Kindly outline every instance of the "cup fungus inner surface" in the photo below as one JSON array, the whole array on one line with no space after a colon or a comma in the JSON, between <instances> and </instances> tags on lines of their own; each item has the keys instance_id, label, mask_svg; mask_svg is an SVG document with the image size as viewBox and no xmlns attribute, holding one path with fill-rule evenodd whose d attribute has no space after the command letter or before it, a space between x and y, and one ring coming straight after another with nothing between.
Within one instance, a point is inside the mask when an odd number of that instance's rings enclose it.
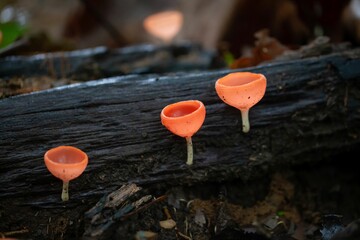
<instances>
[{"instance_id":1,"label":"cup fungus inner surface","mask_svg":"<svg viewBox=\"0 0 360 240\"><path fill-rule=\"evenodd\" d=\"M241 73L232 73L224 77L219 79L218 84L220 84L224 86L225 87L231 87L245 85L257 80L260 80L264 77L260 74L244 72L239 72Z\"/></svg>"},{"instance_id":2,"label":"cup fungus inner surface","mask_svg":"<svg viewBox=\"0 0 360 240\"><path fill-rule=\"evenodd\" d=\"M72 164L81 163L86 157L84 153L76 150L75 149L65 148L61 148L59 149L54 149L53 151L49 151L47 154L48 159L53 162L63 164Z\"/></svg>"},{"instance_id":3,"label":"cup fungus inner surface","mask_svg":"<svg viewBox=\"0 0 360 240\"><path fill-rule=\"evenodd\" d=\"M185 104L179 105L170 105L164 109L164 114L166 117L175 118L182 117L192 113L199 109L200 105L200 104L196 102L192 103L190 102Z\"/></svg>"}]
</instances>

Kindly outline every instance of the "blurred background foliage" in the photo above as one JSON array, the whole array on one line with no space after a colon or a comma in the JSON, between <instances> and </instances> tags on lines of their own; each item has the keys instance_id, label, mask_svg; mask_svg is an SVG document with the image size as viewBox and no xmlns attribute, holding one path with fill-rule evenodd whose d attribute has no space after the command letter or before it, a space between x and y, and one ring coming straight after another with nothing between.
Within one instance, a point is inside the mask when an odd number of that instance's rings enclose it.
<instances>
[{"instance_id":1,"label":"blurred background foliage","mask_svg":"<svg viewBox=\"0 0 360 240\"><path fill-rule=\"evenodd\" d=\"M0 56L19 54L31 54L41 52L59 51L88 48L99 46L114 48L146 43L155 44L164 44L161 40L149 34L143 26L143 22L146 17L154 13L165 10L178 10L184 15L183 27L170 44L186 42L197 43L207 49L218 51L229 64L233 63L235 59L242 57L248 57L254 54L254 48L259 40L259 34L262 41L262 55L274 45L272 40L275 40L287 49L296 49L312 41L318 37L327 36L333 43L347 41L355 45L360 44L360 0L260 0L256 1L242 0L226 0L222 1L212 0L154 0L150 1L134 0L18 0L2 0L0 4L0 29L2 37L2 42L0 46Z\"/></svg>"}]
</instances>

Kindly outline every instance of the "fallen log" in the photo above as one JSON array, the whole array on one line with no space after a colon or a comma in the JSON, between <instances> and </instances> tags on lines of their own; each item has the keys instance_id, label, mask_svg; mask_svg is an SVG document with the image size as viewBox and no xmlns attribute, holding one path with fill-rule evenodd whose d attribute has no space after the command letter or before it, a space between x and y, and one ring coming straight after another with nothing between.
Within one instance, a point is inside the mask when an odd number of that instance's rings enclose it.
<instances>
[{"instance_id":1,"label":"fallen log","mask_svg":"<svg viewBox=\"0 0 360 240\"><path fill-rule=\"evenodd\" d=\"M219 181L249 177L263 173L269 168L322 160L327 157L359 146L360 104L359 82L360 74L360 48L349 51L305 59L274 63L240 70L245 71L261 72L267 77L268 85L264 98L249 111L251 130L246 134L241 131L241 118L238 110L224 104L218 97L214 89L215 81L226 74L237 70L223 70L163 75L128 75L93 81L2 99L0 105L0 204L10 203L41 208L72 208L82 205L87 201L95 202L102 196L126 183L132 182L141 185L151 185L157 183L173 185L180 184L194 184L207 181ZM193 136L194 154L194 165L186 166L186 144L184 139L174 135L161 125L160 112L167 104L188 99L197 99L205 103L207 114L203 127ZM60 200L61 182L50 174L45 167L43 156L48 149L61 145L73 145L85 151L89 157L89 164L83 175L70 183L70 201L64 205Z\"/></svg>"},{"instance_id":2,"label":"fallen log","mask_svg":"<svg viewBox=\"0 0 360 240\"><path fill-rule=\"evenodd\" d=\"M50 76L54 78L72 79L78 81L86 81L92 79L96 79L129 74L160 73L179 71L205 70L221 66L225 63L215 61L216 54L213 51L205 50L200 46L195 44L186 43L174 45L155 45L145 44L113 49L102 47L91 48L65 52L53 52L28 56L11 56L0 58L0 78L5 79L13 77Z\"/></svg>"}]
</instances>

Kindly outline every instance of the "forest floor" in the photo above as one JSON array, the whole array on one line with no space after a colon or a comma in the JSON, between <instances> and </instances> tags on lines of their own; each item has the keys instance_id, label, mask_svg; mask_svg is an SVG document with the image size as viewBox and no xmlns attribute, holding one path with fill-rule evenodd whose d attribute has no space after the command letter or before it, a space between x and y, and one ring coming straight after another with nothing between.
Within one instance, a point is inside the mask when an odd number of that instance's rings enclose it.
<instances>
[{"instance_id":1,"label":"forest floor","mask_svg":"<svg viewBox=\"0 0 360 240\"><path fill-rule=\"evenodd\" d=\"M147 186L125 185L99 199L91 199L76 207L70 201L61 207L37 208L34 215L34 206L24 205L22 200L10 199L3 199L0 208L0 237L23 239L151 239L191 239L195 240L236 239L251 240L255 239L288 240L324 240L357 239L340 236L345 234L354 235L357 228L352 227L360 217L360 192L358 168L356 166L359 149L352 149L326 160L294 166L279 166L275 169L271 169L264 175L258 175L245 181L241 179L233 179L226 182L220 182L215 179L211 182L205 182L190 186L179 183L159 183ZM68 80L54 82L52 78L28 79L13 78L2 82L0 86L4 90L0 98L46 89L56 86L74 83Z\"/></svg>"},{"instance_id":2,"label":"forest floor","mask_svg":"<svg viewBox=\"0 0 360 240\"><path fill-rule=\"evenodd\" d=\"M162 183L150 186L138 186L130 184L112 192L107 200L115 204L104 204L105 197L87 202L80 207L73 208L70 204L64 203L62 208L37 209L35 216L31 206L25 206L8 199L0 209L1 222L0 227L2 236L20 239L177 239L205 240L210 239L293 239L300 240L347 239L345 238L332 238L336 232L349 233L345 227L359 219L360 211L358 204L360 197L359 176L356 171L356 154L352 153L336 156L328 161L276 169L263 176L259 176L246 182L240 179L236 179L226 182L206 182L195 186L173 185ZM122 190L128 186L132 191ZM120 200L115 196L121 196Z\"/></svg>"}]
</instances>

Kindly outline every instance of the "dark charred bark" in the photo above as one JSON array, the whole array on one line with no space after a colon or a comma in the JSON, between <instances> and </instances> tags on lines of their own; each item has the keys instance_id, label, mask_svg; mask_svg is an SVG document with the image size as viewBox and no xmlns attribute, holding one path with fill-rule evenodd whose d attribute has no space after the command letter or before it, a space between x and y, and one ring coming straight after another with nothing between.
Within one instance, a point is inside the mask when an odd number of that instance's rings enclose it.
<instances>
[{"instance_id":1,"label":"dark charred bark","mask_svg":"<svg viewBox=\"0 0 360 240\"><path fill-rule=\"evenodd\" d=\"M240 111L224 104L218 97L214 88L215 81L231 70L171 74L167 75L131 75L93 81L0 100L0 202L14 198L23 204L43 208L63 207L60 197L61 191L61 182L50 174L45 167L43 156L48 149L61 145L73 145L85 151L89 157L89 164L82 176L70 182L70 201L64 205L70 208L81 205L90 199L95 202L102 196L126 183L133 182L139 185L164 184L194 184L207 181L219 181L237 178L247 178L269 168L322 160L328 156L358 147L360 142L360 49L318 57L276 63L240 70L263 73L267 77L268 83L264 98L249 111L251 130L246 134L241 131L241 118ZM160 112L167 104L189 99L198 99L205 104L207 115L202 128L193 136L194 154L194 165L186 166L186 141L168 131L160 122Z\"/></svg>"}]
</instances>

